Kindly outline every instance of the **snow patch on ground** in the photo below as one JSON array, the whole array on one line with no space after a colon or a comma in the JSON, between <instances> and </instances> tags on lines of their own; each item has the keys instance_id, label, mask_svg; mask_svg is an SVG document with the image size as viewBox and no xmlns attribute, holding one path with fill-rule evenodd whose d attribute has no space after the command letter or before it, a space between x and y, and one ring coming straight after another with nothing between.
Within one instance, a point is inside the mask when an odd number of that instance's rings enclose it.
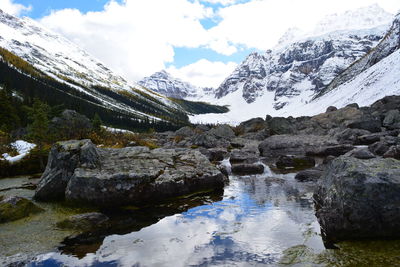
<instances>
[{"instance_id":1,"label":"snow patch on ground","mask_svg":"<svg viewBox=\"0 0 400 267\"><path fill-rule=\"evenodd\" d=\"M2 154L3 158L2 160L6 160L10 162L11 163L17 162L19 161L29 154L30 151L36 147L36 144L30 143L22 140L18 140L14 142L9 145L14 149L17 150L18 154L17 156L11 156L7 153Z\"/></svg>"}]
</instances>

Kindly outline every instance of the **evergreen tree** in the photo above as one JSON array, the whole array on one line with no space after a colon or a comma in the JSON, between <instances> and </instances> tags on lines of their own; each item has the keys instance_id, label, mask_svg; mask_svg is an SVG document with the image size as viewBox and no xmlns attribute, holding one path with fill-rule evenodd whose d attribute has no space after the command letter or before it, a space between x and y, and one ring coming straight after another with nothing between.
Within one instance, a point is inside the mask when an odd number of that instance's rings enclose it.
<instances>
[{"instance_id":1,"label":"evergreen tree","mask_svg":"<svg viewBox=\"0 0 400 267\"><path fill-rule=\"evenodd\" d=\"M99 115L97 114L99 113L95 113L94 117L92 121L93 128L96 133L99 133L101 130L101 126L103 122L102 121Z\"/></svg>"},{"instance_id":2,"label":"evergreen tree","mask_svg":"<svg viewBox=\"0 0 400 267\"><path fill-rule=\"evenodd\" d=\"M20 120L15 106L13 102L11 94L6 90L4 89L0 89L0 130L1 130L8 133L12 130L18 127L20 123Z\"/></svg>"},{"instance_id":3,"label":"evergreen tree","mask_svg":"<svg viewBox=\"0 0 400 267\"><path fill-rule=\"evenodd\" d=\"M28 126L28 131L30 139L36 144L40 150L42 149L44 144L48 141L49 137L49 116L50 110L49 106L45 103L41 102L39 99L35 99L32 108L30 108L30 115L29 115L31 122Z\"/></svg>"}]
</instances>

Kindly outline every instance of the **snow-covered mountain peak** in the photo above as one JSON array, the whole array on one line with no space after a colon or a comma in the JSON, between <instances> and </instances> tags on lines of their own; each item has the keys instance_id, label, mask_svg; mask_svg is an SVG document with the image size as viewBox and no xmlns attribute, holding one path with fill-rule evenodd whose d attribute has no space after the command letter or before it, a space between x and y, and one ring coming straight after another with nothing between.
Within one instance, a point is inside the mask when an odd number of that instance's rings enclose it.
<instances>
[{"instance_id":1,"label":"snow-covered mountain peak","mask_svg":"<svg viewBox=\"0 0 400 267\"><path fill-rule=\"evenodd\" d=\"M281 37L278 41L276 47L282 47L287 45L293 42L300 37L304 35L304 32L298 28L296 27L291 27L293 28L289 28Z\"/></svg>"},{"instance_id":2,"label":"snow-covered mountain peak","mask_svg":"<svg viewBox=\"0 0 400 267\"><path fill-rule=\"evenodd\" d=\"M199 88L187 82L185 82L179 79L174 77L164 70L157 72L148 77L143 78L142 80L138 82L140 86L141 85L156 92L169 97L180 98L191 98L196 97Z\"/></svg>"},{"instance_id":3,"label":"snow-covered mountain peak","mask_svg":"<svg viewBox=\"0 0 400 267\"><path fill-rule=\"evenodd\" d=\"M393 20L393 14L387 12L377 4L372 5L353 10L350 10L340 14L333 14L327 16L319 22L312 33L313 37L314 36L322 35L330 32L348 30L353 30L368 29L376 27L382 25L391 23Z\"/></svg>"}]
</instances>

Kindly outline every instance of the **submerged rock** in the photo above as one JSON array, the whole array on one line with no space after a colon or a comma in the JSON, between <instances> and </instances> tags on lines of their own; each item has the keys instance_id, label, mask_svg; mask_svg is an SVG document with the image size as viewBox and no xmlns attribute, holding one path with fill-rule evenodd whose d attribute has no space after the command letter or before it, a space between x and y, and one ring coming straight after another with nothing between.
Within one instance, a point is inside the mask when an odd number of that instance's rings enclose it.
<instances>
[{"instance_id":1,"label":"submerged rock","mask_svg":"<svg viewBox=\"0 0 400 267\"><path fill-rule=\"evenodd\" d=\"M37 206L29 200L21 197L12 197L6 198L0 201L0 223L3 223L13 221L24 218L37 213L44 211L44 210Z\"/></svg>"},{"instance_id":2,"label":"submerged rock","mask_svg":"<svg viewBox=\"0 0 400 267\"><path fill-rule=\"evenodd\" d=\"M70 201L98 206L116 206L153 201L157 201L206 189L223 188L226 177L203 155L198 151L190 149L157 149L151 150L146 147L130 147L119 149L96 148L89 140L63 142L56 144L51 151L48 165L36 191L35 198L42 200L65 199Z\"/></svg>"},{"instance_id":3,"label":"submerged rock","mask_svg":"<svg viewBox=\"0 0 400 267\"><path fill-rule=\"evenodd\" d=\"M400 165L398 161L394 159L386 159L378 158L366 160L361 160L350 157L342 156L332 161L322 177L319 187L314 196L317 217L324 237L327 242L335 242L345 240L363 239L384 238L400 238L400 218Z\"/></svg>"},{"instance_id":4,"label":"submerged rock","mask_svg":"<svg viewBox=\"0 0 400 267\"><path fill-rule=\"evenodd\" d=\"M257 163L253 164L236 164L232 165L231 169L233 174L240 175L249 175L262 174L264 171L264 165Z\"/></svg>"},{"instance_id":5,"label":"submerged rock","mask_svg":"<svg viewBox=\"0 0 400 267\"><path fill-rule=\"evenodd\" d=\"M306 156L288 156L284 155L286 156L280 156L276 162L276 164L277 168L281 169L292 168L299 170L300 169L305 169L314 167L316 162L314 158Z\"/></svg>"},{"instance_id":6,"label":"submerged rock","mask_svg":"<svg viewBox=\"0 0 400 267\"><path fill-rule=\"evenodd\" d=\"M92 212L90 213L80 214L71 216L68 218L64 220L57 223L57 227L61 228L62 229L68 229L84 231L88 231L107 227L109 222L109 218L105 215L101 213L96 212Z\"/></svg>"}]
</instances>

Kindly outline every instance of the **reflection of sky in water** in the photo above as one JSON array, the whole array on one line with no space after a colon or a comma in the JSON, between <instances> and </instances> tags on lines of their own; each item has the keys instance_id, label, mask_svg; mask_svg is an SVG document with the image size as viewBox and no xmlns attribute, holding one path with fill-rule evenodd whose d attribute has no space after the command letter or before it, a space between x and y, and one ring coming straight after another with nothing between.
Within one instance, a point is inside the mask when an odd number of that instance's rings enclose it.
<instances>
[{"instance_id":1,"label":"reflection of sky in water","mask_svg":"<svg viewBox=\"0 0 400 267\"><path fill-rule=\"evenodd\" d=\"M262 177L247 177L241 178L231 177L230 185L225 188L224 197L222 201L193 208L181 214L167 217L150 226L129 234L108 236L95 254L89 254L80 260L72 256L62 255L55 253L44 255L39 258L40 266L58 266L62 263L68 266L205 266L233 266L266 265L277 262L285 249L295 245L304 244L315 249L323 249L321 238L316 234L319 230L311 203L310 196L310 190L303 185L295 182L291 175L283 177L288 181L269 182L270 178Z\"/></svg>"}]
</instances>

